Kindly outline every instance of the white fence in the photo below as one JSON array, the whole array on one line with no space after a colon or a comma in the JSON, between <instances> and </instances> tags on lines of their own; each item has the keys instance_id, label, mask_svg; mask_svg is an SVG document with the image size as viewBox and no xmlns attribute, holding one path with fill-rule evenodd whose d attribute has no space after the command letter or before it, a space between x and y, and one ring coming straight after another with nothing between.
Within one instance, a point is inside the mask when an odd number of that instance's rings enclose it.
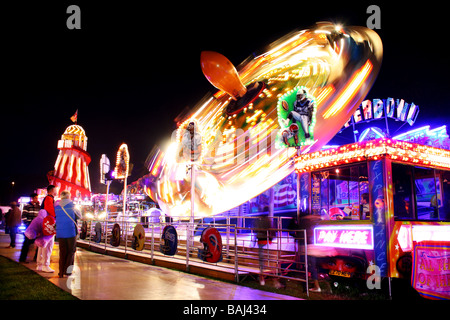
<instances>
[{"instance_id":1,"label":"white fence","mask_svg":"<svg viewBox=\"0 0 450 320\"><path fill-rule=\"evenodd\" d=\"M79 232L78 239L79 245L99 252L120 254L127 258L134 256L153 264L157 261L169 262L183 266L184 270L190 272L192 268L202 268L217 272L228 273L237 282L248 276L257 277L275 277L304 282L308 294L308 267L306 251L307 243L305 230L297 230L283 229L282 226L287 224L289 218L279 217L270 218L270 228L257 228L257 217L248 217L229 216L198 219L193 223L186 221L162 222L151 222L145 223L145 244L143 250L137 251L131 247L134 229L139 222L112 220L95 220L83 221L87 227L85 239L81 239ZM222 239L222 261L211 263L198 258L198 250L204 248L204 244L200 242L201 232L208 227L215 227L219 232ZM177 231L177 250L175 254L170 256L164 254L160 251L164 229L168 225L172 225ZM120 225L120 242L118 246L111 244L112 230L115 224ZM257 234L260 242L266 240L268 244L258 244ZM263 233L267 237L260 237ZM79 222L80 228L83 222Z\"/></svg>"}]
</instances>

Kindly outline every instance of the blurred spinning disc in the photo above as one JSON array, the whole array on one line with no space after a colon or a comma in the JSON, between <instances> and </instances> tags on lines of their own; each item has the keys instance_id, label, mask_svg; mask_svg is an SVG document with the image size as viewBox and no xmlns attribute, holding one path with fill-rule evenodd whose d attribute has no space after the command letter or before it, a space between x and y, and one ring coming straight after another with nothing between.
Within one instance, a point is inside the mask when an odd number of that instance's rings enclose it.
<instances>
[{"instance_id":1,"label":"blurred spinning disc","mask_svg":"<svg viewBox=\"0 0 450 320\"><path fill-rule=\"evenodd\" d=\"M115 223L112 230L112 234L111 238L110 243L112 246L116 247L120 245L120 225L116 223L116 225Z\"/></svg>"},{"instance_id":2,"label":"blurred spinning disc","mask_svg":"<svg viewBox=\"0 0 450 320\"><path fill-rule=\"evenodd\" d=\"M132 248L138 251L142 251L144 249L145 241L145 231L142 225L141 224L137 224L134 229L133 235Z\"/></svg>"}]
</instances>

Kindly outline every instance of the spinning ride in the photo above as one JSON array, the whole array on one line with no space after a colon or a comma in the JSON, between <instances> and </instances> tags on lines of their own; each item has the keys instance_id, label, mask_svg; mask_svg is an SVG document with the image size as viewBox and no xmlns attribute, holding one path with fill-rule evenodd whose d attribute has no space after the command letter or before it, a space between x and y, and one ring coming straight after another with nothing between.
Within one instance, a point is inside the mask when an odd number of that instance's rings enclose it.
<instances>
[{"instance_id":1,"label":"spinning ride","mask_svg":"<svg viewBox=\"0 0 450 320\"><path fill-rule=\"evenodd\" d=\"M206 77L219 91L214 94L209 94L193 108L191 114L186 116L180 128L194 120L202 136L202 158L196 165L195 192L191 193L191 178L185 163L178 161L177 142L173 141L164 148L157 151L149 163L149 173L143 181L145 191L161 208L165 213L173 217L187 217L191 215L191 200L195 200L195 217L211 216L231 209L249 200L279 182L294 170L293 156L319 150L340 130L363 100L374 82L379 70L382 58L382 44L378 35L372 30L362 27L342 27L329 23L318 23L310 29L292 32L269 46L265 51L255 57L251 56L235 68L226 58L217 53L203 52L201 56L201 66ZM309 99L309 113L300 111L306 100L302 100L300 90L305 90L304 99ZM295 144L298 148L285 148Z\"/></svg>"}]
</instances>

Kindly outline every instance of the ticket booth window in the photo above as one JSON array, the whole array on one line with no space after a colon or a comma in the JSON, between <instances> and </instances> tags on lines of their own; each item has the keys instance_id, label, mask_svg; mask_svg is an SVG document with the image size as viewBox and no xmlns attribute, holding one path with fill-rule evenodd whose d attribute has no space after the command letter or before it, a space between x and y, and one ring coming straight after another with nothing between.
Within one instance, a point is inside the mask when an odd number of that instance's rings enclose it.
<instances>
[{"instance_id":1,"label":"ticket booth window","mask_svg":"<svg viewBox=\"0 0 450 320\"><path fill-rule=\"evenodd\" d=\"M440 205L440 191L439 177L437 180L434 174L434 169L427 168L415 167L414 170L414 183L416 199L416 212L418 220L438 220L438 209Z\"/></svg>"},{"instance_id":2,"label":"ticket booth window","mask_svg":"<svg viewBox=\"0 0 450 320\"><path fill-rule=\"evenodd\" d=\"M396 220L431 220L450 221L450 171L439 170L396 163L392 163L392 173L394 189L393 199L394 201L394 216Z\"/></svg>"},{"instance_id":3,"label":"ticket booth window","mask_svg":"<svg viewBox=\"0 0 450 320\"><path fill-rule=\"evenodd\" d=\"M400 219L413 219L413 191L412 187L413 181L413 168L414 167L395 163L392 163L392 173L394 188L393 192L394 204L394 214L395 218Z\"/></svg>"},{"instance_id":4,"label":"ticket booth window","mask_svg":"<svg viewBox=\"0 0 450 320\"><path fill-rule=\"evenodd\" d=\"M336 167L331 169L311 173L311 205L313 214L321 215L323 219L336 220L369 220L371 211L368 194L368 182L367 163L364 163L356 165Z\"/></svg>"},{"instance_id":5,"label":"ticket booth window","mask_svg":"<svg viewBox=\"0 0 450 320\"><path fill-rule=\"evenodd\" d=\"M436 182L440 187L440 194L437 195L437 199L438 211L439 220L444 221L450 221L450 171L439 170L435 170L436 178L437 178Z\"/></svg>"}]
</instances>

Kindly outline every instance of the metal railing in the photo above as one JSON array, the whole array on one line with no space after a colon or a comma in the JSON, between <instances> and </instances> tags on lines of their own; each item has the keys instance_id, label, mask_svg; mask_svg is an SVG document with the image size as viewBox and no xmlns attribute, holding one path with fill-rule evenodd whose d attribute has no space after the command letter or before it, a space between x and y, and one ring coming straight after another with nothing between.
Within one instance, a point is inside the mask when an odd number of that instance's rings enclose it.
<instances>
[{"instance_id":1,"label":"metal railing","mask_svg":"<svg viewBox=\"0 0 450 320\"><path fill-rule=\"evenodd\" d=\"M288 218L282 217L276 217L270 218L272 228L264 229L258 229L255 224L257 217L228 217L224 220L220 217L213 217L216 219L195 219L193 224L187 221L161 222L150 222L145 230L145 242L143 251L138 251L131 248L134 228L140 222L121 220L87 220L87 233L85 239L80 239L78 234L78 241L86 244L90 247L94 246L98 249L103 249L105 253L112 251L123 253L126 258L128 254L138 255L147 258L153 263L157 260L173 261L185 266L186 272L193 265L214 269L220 268L234 274L236 282L241 281L240 276L257 276L282 278L306 283L306 291L309 296L308 277L308 265L306 231L282 228ZM200 241L201 232L208 227L213 227L218 230L222 238L222 261L214 264L197 258L199 248L203 249L203 245ZM162 233L166 225L173 225L177 232L177 252L172 256L163 255L160 250ZM116 246L111 245L112 230L115 223L120 225L120 244ZM95 226L98 222L101 226L101 238L99 242L96 238ZM257 233L261 241L265 240L267 244L258 244ZM234 218L242 219L239 224L232 223ZM261 239L261 231L266 233L266 239ZM83 224L79 220L79 225Z\"/></svg>"}]
</instances>

